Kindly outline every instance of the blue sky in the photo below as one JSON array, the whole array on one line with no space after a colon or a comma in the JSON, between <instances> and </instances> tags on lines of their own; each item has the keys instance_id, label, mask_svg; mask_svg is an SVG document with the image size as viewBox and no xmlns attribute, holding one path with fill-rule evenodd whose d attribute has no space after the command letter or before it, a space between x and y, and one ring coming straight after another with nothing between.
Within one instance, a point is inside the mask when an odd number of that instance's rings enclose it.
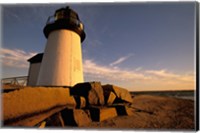
<instances>
[{"instance_id":1,"label":"blue sky","mask_svg":"<svg viewBox=\"0 0 200 133\"><path fill-rule=\"evenodd\" d=\"M100 81L104 84L108 83L118 85L133 91L138 90L155 90L178 89L195 89L195 40L195 2L187 3L174 2L170 3L133 3L87 4L50 4L2 5L2 38L1 47L2 78L9 77L27 75L29 63L25 61L35 54L44 51L46 40L44 36L43 31L48 16L53 15L55 10L68 5L78 13L81 20L85 26L86 38L82 45L83 61L84 77L85 81Z\"/></svg>"}]
</instances>

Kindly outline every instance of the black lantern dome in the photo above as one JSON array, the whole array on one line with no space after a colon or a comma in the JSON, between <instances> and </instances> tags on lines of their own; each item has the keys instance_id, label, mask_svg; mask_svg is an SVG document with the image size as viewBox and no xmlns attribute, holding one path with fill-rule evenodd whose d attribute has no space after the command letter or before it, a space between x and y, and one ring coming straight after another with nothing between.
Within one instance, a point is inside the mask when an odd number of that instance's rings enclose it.
<instances>
[{"instance_id":1,"label":"black lantern dome","mask_svg":"<svg viewBox=\"0 0 200 133\"><path fill-rule=\"evenodd\" d=\"M54 30L62 29L66 29L71 30L77 33L80 37L82 42L84 41L86 34L85 36L84 28L82 23L79 19L78 14L67 6L66 8L63 8L56 10L54 16L50 16L47 21L47 23L43 30L45 37L48 38L50 32L52 32ZM53 21L52 19L53 17Z\"/></svg>"}]
</instances>

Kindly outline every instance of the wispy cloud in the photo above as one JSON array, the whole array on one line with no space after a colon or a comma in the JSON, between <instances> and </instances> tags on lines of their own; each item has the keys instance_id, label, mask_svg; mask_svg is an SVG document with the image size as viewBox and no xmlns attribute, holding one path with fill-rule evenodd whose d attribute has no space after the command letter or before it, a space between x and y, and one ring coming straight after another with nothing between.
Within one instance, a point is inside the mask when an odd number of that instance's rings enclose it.
<instances>
[{"instance_id":1,"label":"wispy cloud","mask_svg":"<svg viewBox=\"0 0 200 133\"><path fill-rule=\"evenodd\" d=\"M124 88L125 87L130 86L129 88L131 89L136 88L137 90L142 88L143 89L156 89L154 88L163 89L168 89L172 88L178 89L176 88L183 89L191 89L195 87L194 82L195 84L195 73L187 72L179 74L177 73L172 72L166 69L152 70L146 70L141 66L137 68L129 69L121 68L114 65L101 65L90 59L85 59L83 62L83 68L85 76L89 77L94 80L99 79L100 81L102 80L113 81L114 85L116 83L123 83ZM28 59L36 54L35 52L27 52L23 50L17 49L11 49L1 48L0 51L0 61L4 67L5 66L6 66L18 68L28 68L28 64L27 59ZM130 55L125 57L116 63L113 64L116 64L122 62L130 57Z\"/></svg>"},{"instance_id":2,"label":"wispy cloud","mask_svg":"<svg viewBox=\"0 0 200 133\"><path fill-rule=\"evenodd\" d=\"M129 54L126 56L121 57L115 61L111 63L110 62L110 66L114 66L119 64L123 62L129 58L129 57L133 56L133 54Z\"/></svg>"},{"instance_id":3,"label":"wispy cloud","mask_svg":"<svg viewBox=\"0 0 200 133\"><path fill-rule=\"evenodd\" d=\"M159 78L179 78L179 75L168 72L164 69L160 70L146 70L146 73L156 76Z\"/></svg>"},{"instance_id":4,"label":"wispy cloud","mask_svg":"<svg viewBox=\"0 0 200 133\"><path fill-rule=\"evenodd\" d=\"M193 73L187 74L188 73L182 74L176 74L168 71L164 69L160 69L162 70L147 70L145 71L146 73L151 75L155 77L154 78L167 80L176 81L176 82L178 81L193 82L194 80L194 73L192 74Z\"/></svg>"},{"instance_id":5,"label":"wispy cloud","mask_svg":"<svg viewBox=\"0 0 200 133\"><path fill-rule=\"evenodd\" d=\"M134 70L137 71L139 71L143 69L142 67L138 67Z\"/></svg>"},{"instance_id":6,"label":"wispy cloud","mask_svg":"<svg viewBox=\"0 0 200 133\"><path fill-rule=\"evenodd\" d=\"M165 69L157 70L146 70L141 67L136 68L132 70L129 69L129 70L113 66L110 66L100 65L94 62L93 60L88 59L83 62L84 70L85 75L89 76L93 79L97 79L96 78L105 80L109 80L117 83L118 82L123 82L128 81L129 85L130 86L131 84L132 88L134 88L138 87L138 89L140 88L153 89L157 88L162 89L168 89L172 88L179 89L190 89L194 88L195 79L194 78L195 73L186 74L188 73L179 74L171 72Z\"/></svg>"},{"instance_id":7,"label":"wispy cloud","mask_svg":"<svg viewBox=\"0 0 200 133\"><path fill-rule=\"evenodd\" d=\"M125 70L117 68L119 67L105 66L99 65L94 62L91 60L85 60L83 65L84 67L84 73L89 74L95 77L95 76L97 77L101 77L105 79L105 78L107 79L118 80L116 81L121 80L145 80L149 78L148 76L144 76L143 74L135 72L136 71Z\"/></svg>"},{"instance_id":8,"label":"wispy cloud","mask_svg":"<svg viewBox=\"0 0 200 133\"><path fill-rule=\"evenodd\" d=\"M0 61L2 64L2 65L11 67L20 68L28 68L28 64L27 59L28 59L37 53L33 52L26 52L22 50L18 49L12 49L14 50L10 49L2 48L0 50Z\"/></svg>"}]
</instances>

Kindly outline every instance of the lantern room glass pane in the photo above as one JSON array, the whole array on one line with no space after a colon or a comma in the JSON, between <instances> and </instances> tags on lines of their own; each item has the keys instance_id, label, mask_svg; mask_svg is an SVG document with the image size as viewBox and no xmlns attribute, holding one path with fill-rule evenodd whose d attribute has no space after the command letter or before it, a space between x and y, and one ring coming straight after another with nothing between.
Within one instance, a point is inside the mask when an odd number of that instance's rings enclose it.
<instances>
[{"instance_id":1,"label":"lantern room glass pane","mask_svg":"<svg viewBox=\"0 0 200 133\"><path fill-rule=\"evenodd\" d=\"M65 11L63 10L58 12L55 14L55 20L62 19L66 17L65 15Z\"/></svg>"}]
</instances>

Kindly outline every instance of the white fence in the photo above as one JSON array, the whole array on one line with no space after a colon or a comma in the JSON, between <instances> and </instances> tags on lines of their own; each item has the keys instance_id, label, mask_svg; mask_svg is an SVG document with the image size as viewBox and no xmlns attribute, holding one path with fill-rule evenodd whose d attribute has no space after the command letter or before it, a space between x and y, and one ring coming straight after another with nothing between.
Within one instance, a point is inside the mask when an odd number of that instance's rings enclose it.
<instances>
[{"instance_id":1,"label":"white fence","mask_svg":"<svg viewBox=\"0 0 200 133\"><path fill-rule=\"evenodd\" d=\"M21 76L17 77L3 78L1 81L1 85L7 85L22 86L26 86L27 84L28 76Z\"/></svg>"}]
</instances>

